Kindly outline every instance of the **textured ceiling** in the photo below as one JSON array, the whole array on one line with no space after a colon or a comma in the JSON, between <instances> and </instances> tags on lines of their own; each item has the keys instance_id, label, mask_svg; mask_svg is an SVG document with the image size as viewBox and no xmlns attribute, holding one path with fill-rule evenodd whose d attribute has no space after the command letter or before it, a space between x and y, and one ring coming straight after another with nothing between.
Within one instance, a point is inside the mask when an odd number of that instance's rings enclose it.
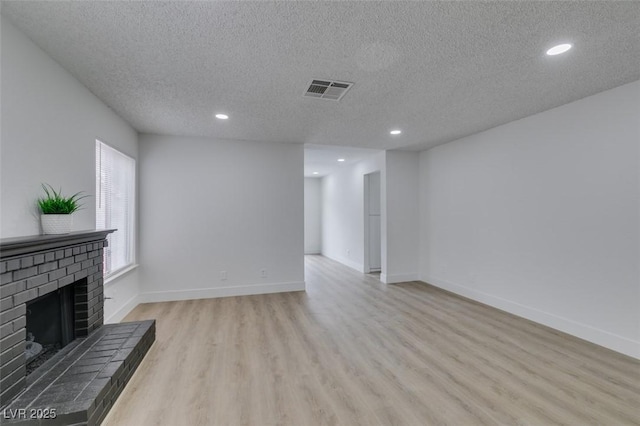
<instances>
[{"instance_id":1,"label":"textured ceiling","mask_svg":"<svg viewBox=\"0 0 640 426\"><path fill-rule=\"evenodd\" d=\"M2 12L35 42L140 132L217 137L228 139L338 145L382 149L423 149L570 102L640 78L640 2L566 2L562 1L462 2L67 2L2 1ZM311 78L334 79L356 83L339 103L302 97ZM560 42L573 42L574 48L564 56L546 57L546 49ZM211 118L215 112L226 112L231 118L224 122ZM388 133L391 128L403 128L403 134L392 138Z\"/></svg>"}]
</instances>

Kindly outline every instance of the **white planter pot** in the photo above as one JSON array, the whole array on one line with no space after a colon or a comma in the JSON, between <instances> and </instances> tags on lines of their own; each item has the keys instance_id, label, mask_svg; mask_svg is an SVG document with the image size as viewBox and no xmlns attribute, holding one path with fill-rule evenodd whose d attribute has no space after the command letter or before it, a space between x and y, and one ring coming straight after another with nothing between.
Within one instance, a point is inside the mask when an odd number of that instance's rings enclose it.
<instances>
[{"instance_id":1,"label":"white planter pot","mask_svg":"<svg viewBox=\"0 0 640 426\"><path fill-rule=\"evenodd\" d=\"M41 214L41 222L44 235L45 234L66 234L71 232L72 224L72 214Z\"/></svg>"}]
</instances>

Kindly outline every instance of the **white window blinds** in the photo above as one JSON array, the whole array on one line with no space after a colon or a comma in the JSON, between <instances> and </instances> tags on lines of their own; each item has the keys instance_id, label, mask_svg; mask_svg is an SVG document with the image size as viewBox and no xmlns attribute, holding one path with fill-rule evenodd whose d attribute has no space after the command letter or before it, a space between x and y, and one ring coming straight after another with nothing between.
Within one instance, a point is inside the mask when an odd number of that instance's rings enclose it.
<instances>
[{"instance_id":1,"label":"white window blinds","mask_svg":"<svg viewBox=\"0 0 640 426\"><path fill-rule=\"evenodd\" d=\"M104 252L104 275L107 277L134 263L134 232L135 214L134 210L135 198L135 160L101 142L96 139L96 229L118 229L107 237L109 243Z\"/></svg>"}]
</instances>

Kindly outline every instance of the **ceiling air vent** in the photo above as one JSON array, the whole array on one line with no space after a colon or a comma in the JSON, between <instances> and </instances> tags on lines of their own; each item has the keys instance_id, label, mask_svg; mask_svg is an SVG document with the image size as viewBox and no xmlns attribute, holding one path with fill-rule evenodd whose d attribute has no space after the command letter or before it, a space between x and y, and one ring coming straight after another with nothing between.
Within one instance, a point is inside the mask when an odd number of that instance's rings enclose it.
<instances>
[{"instance_id":1,"label":"ceiling air vent","mask_svg":"<svg viewBox=\"0 0 640 426\"><path fill-rule=\"evenodd\" d=\"M303 96L330 100L339 101L344 95L353 85L353 83L339 81L321 80L316 80L312 80Z\"/></svg>"}]
</instances>

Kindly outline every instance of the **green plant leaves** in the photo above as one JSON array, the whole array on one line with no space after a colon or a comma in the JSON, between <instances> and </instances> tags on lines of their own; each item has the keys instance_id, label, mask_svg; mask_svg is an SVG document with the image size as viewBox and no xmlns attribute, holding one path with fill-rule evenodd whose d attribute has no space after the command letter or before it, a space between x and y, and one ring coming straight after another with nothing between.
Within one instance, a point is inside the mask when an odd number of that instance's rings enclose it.
<instances>
[{"instance_id":1,"label":"green plant leaves","mask_svg":"<svg viewBox=\"0 0 640 426\"><path fill-rule=\"evenodd\" d=\"M78 192L69 197L64 197L61 192L61 189L57 191L49 184L41 184L46 196L38 199L37 202L39 208L43 214L70 214L82 208L81 199L89 197L87 195L81 195L83 192Z\"/></svg>"}]
</instances>

